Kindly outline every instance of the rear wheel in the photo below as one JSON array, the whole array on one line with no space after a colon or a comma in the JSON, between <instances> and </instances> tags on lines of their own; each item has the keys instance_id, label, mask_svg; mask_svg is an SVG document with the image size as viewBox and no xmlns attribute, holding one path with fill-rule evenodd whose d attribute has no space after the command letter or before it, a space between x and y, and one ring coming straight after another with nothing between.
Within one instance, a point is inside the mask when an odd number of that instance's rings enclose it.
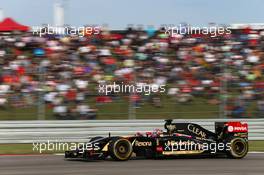
<instances>
[{"instance_id":1,"label":"rear wheel","mask_svg":"<svg viewBox=\"0 0 264 175\"><path fill-rule=\"evenodd\" d=\"M240 159L246 156L248 152L248 143L245 139L241 138L233 138L232 140L231 138L230 145L230 149L228 153L227 154L229 157L237 159Z\"/></svg>"},{"instance_id":2,"label":"rear wheel","mask_svg":"<svg viewBox=\"0 0 264 175\"><path fill-rule=\"evenodd\" d=\"M113 139L109 145L109 153L112 159L113 158L114 160L123 161L128 160L130 158L133 151L131 142L126 139L122 138L115 138L117 139Z\"/></svg>"}]
</instances>

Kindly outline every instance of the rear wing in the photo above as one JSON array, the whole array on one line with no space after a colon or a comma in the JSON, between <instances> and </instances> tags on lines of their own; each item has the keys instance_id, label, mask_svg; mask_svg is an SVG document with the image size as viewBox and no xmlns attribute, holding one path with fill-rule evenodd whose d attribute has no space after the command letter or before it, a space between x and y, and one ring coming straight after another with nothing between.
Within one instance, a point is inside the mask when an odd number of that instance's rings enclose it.
<instances>
[{"instance_id":1,"label":"rear wing","mask_svg":"<svg viewBox=\"0 0 264 175\"><path fill-rule=\"evenodd\" d=\"M240 137L247 138L248 136L248 124L244 122L230 121L228 122L215 122L215 132L218 137L222 138L231 137L229 136Z\"/></svg>"}]
</instances>

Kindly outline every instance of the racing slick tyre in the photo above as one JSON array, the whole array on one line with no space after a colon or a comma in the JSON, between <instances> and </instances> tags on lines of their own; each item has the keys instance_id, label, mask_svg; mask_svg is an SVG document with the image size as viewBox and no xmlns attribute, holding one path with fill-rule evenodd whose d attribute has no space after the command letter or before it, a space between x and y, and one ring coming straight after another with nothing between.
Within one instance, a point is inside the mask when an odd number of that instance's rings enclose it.
<instances>
[{"instance_id":1,"label":"racing slick tyre","mask_svg":"<svg viewBox=\"0 0 264 175\"><path fill-rule=\"evenodd\" d=\"M131 142L129 140L122 138L116 138L112 140L109 145L109 153L112 159L113 158L114 160L123 161L127 160L131 157L133 150Z\"/></svg>"},{"instance_id":2,"label":"racing slick tyre","mask_svg":"<svg viewBox=\"0 0 264 175\"><path fill-rule=\"evenodd\" d=\"M245 139L237 137L238 138L232 138L230 141L230 149L227 154L230 158L240 159L246 156L248 152L248 143Z\"/></svg>"}]
</instances>

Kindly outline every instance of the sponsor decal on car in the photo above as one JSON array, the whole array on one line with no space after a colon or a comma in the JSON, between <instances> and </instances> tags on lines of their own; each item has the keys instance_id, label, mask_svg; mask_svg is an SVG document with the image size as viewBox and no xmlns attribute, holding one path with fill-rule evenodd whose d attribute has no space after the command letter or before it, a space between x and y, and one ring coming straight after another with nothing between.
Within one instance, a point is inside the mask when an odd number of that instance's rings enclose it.
<instances>
[{"instance_id":1,"label":"sponsor decal on car","mask_svg":"<svg viewBox=\"0 0 264 175\"><path fill-rule=\"evenodd\" d=\"M228 127L227 128L228 132L233 132L231 133L240 132L248 132L248 125L246 123L236 122L228 122L227 125Z\"/></svg>"},{"instance_id":2,"label":"sponsor decal on car","mask_svg":"<svg viewBox=\"0 0 264 175\"><path fill-rule=\"evenodd\" d=\"M169 131L174 131L176 129L176 125L170 124L168 125L166 125L166 126Z\"/></svg>"},{"instance_id":3,"label":"sponsor decal on car","mask_svg":"<svg viewBox=\"0 0 264 175\"><path fill-rule=\"evenodd\" d=\"M197 127L196 128L193 124L189 124L188 127L187 127L190 132L193 133L198 136L202 138L206 138L206 133Z\"/></svg>"},{"instance_id":4,"label":"sponsor decal on car","mask_svg":"<svg viewBox=\"0 0 264 175\"><path fill-rule=\"evenodd\" d=\"M135 140L132 144L132 145L140 147L148 146L152 146L152 142L142 142Z\"/></svg>"}]
</instances>

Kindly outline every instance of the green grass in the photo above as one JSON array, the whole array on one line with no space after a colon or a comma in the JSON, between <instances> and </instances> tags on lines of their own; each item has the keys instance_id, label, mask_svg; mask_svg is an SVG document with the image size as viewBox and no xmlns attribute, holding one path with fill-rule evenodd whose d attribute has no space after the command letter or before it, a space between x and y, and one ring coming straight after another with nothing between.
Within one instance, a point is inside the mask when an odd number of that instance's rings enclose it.
<instances>
[{"instance_id":1,"label":"green grass","mask_svg":"<svg viewBox=\"0 0 264 175\"><path fill-rule=\"evenodd\" d=\"M0 144L0 154L41 154L37 151L33 151L33 145L31 144ZM249 151L264 151L264 141L249 141ZM55 151L57 152L51 151L46 151L42 153L45 154L62 153L65 151L61 150L63 151Z\"/></svg>"},{"instance_id":2,"label":"green grass","mask_svg":"<svg viewBox=\"0 0 264 175\"><path fill-rule=\"evenodd\" d=\"M152 103L146 102L138 108L134 109L136 118L139 119L152 119L175 118L213 118L219 116L219 105L212 105L208 104L206 100L201 98L197 98L191 102L184 104L180 104L169 98L163 97L162 100L162 107L156 107L151 104ZM127 119L129 115L129 104L127 99L120 99L110 103L96 105L94 101L90 100L88 103L92 108L98 108L97 119ZM0 120L32 120L37 119L37 115L38 111L37 107L17 108L9 107L5 109L0 109ZM46 107L45 114L45 119L54 119L53 113L51 108Z\"/></svg>"},{"instance_id":3,"label":"green grass","mask_svg":"<svg viewBox=\"0 0 264 175\"><path fill-rule=\"evenodd\" d=\"M161 101L162 107L157 107L153 106L150 102L145 102L139 106L140 108L133 109L134 116L138 119L153 119L176 118L198 118L204 118L202 119L211 118L218 118L220 115L220 109L219 105L209 104L207 99L199 97L194 98L192 102L181 104L163 94ZM128 119L129 115L129 106L128 99L124 97L114 101L115 102L96 105L94 97L87 100L87 104L94 108L98 109L97 115L97 119ZM38 110L37 105L33 107L22 108L8 107L5 109L0 108L0 120L33 120L37 119ZM250 117L254 117L254 111L256 111L256 102L251 102L248 107L246 115ZM51 108L46 107L45 114L45 119L51 120L55 119Z\"/></svg>"},{"instance_id":4,"label":"green grass","mask_svg":"<svg viewBox=\"0 0 264 175\"><path fill-rule=\"evenodd\" d=\"M249 144L249 150L252 151L262 151L263 153L264 149L264 141L250 141Z\"/></svg>"}]
</instances>

